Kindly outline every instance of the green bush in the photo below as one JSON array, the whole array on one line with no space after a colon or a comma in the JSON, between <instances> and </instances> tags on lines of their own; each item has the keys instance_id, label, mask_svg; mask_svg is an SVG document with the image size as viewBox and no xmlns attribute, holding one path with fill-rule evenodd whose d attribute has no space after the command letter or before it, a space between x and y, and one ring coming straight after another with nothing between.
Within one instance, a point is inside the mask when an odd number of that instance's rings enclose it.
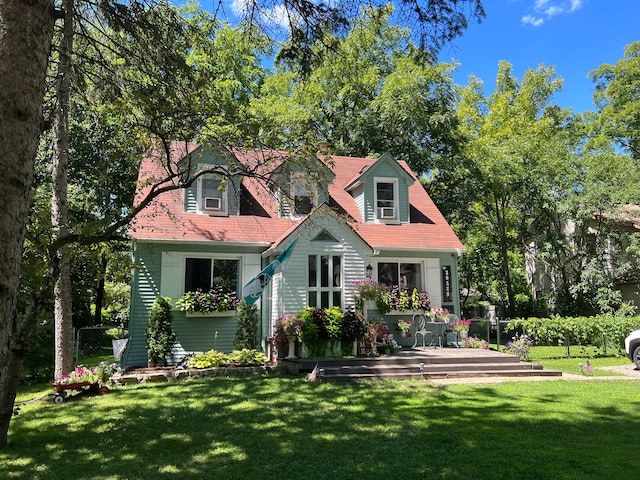
<instances>
[{"instance_id":1,"label":"green bush","mask_svg":"<svg viewBox=\"0 0 640 480\"><path fill-rule=\"evenodd\" d=\"M176 342L176 335L171 326L173 318L171 311L171 302L169 298L165 297L157 297L155 300L150 312L149 321L146 332L146 343L150 366L157 366L160 360L165 366L167 358Z\"/></svg>"},{"instance_id":2,"label":"green bush","mask_svg":"<svg viewBox=\"0 0 640 480\"><path fill-rule=\"evenodd\" d=\"M230 361L229 356L216 350L212 350L195 355L187 360L187 366L190 368L213 368L227 365Z\"/></svg>"},{"instance_id":3,"label":"green bush","mask_svg":"<svg viewBox=\"0 0 640 480\"><path fill-rule=\"evenodd\" d=\"M267 357L261 352L255 350L247 349L243 349L241 350L234 350L229 356L229 361L243 366L262 365L267 361Z\"/></svg>"},{"instance_id":4,"label":"green bush","mask_svg":"<svg viewBox=\"0 0 640 480\"><path fill-rule=\"evenodd\" d=\"M603 315L591 317L561 317L516 319L508 325L507 330L520 331L533 338L536 344L545 344L550 345L557 344L562 345L568 342L574 345L601 345L605 348L623 349L624 339L631 331L640 328L640 317L630 317Z\"/></svg>"},{"instance_id":5,"label":"green bush","mask_svg":"<svg viewBox=\"0 0 640 480\"><path fill-rule=\"evenodd\" d=\"M244 298L239 303L237 309L237 314L238 328L234 340L234 346L238 349L255 349L258 345L258 331L259 317L257 307L255 304L249 305Z\"/></svg>"}]
</instances>

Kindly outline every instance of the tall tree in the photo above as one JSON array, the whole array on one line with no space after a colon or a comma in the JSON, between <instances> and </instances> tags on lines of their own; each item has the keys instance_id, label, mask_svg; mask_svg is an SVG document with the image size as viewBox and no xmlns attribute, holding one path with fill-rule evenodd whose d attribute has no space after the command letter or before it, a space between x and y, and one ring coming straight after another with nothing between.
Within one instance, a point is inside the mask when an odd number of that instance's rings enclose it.
<instances>
[{"instance_id":1,"label":"tall tree","mask_svg":"<svg viewBox=\"0 0 640 480\"><path fill-rule=\"evenodd\" d=\"M616 141L632 156L637 160L640 160L640 42L635 42L625 48L625 56L614 65L604 64L589 74L595 83L594 100L599 111L595 124L600 134Z\"/></svg>"},{"instance_id":2,"label":"tall tree","mask_svg":"<svg viewBox=\"0 0 640 480\"><path fill-rule=\"evenodd\" d=\"M43 124L42 116L46 74L55 19L54 4L52 0L35 0L27 3L10 0L0 0L0 164L3 174L0 180L0 189L3 207L0 216L0 241L2 248L0 255L0 392L7 392L0 395L0 447L7 444L7 434L18 384L20 370L15 371L11 364L21 356L30 332L22 330L17 315L17 299L23 243L33 187L35 157Z\"/></svg>"},{"instance_id":3,"label":"tall tree","mask_svg":"<svg viewBox=\"0 0 640 480\"><path fill-rule=\"evenodd\" d=\"M290 62L282 62L274 74L266 79L260 96L251 103L261 126L261 138L274 148L291 148L308 144L312 140L326 143L335 154L363 156L389 151L396 156L407 160L415 171L421 173L432 168L438 158L450 156L457 148L455 103L455 92L452 76L455 65L423 63L417 57L417 48L411 43L411 31L390 24L394 9L389 5L378 10L370 8L364 10L344 39L331 35L326 36L314 46L316 52L331 51L331 55L317 53L319 59L305 78L298 76L298 66Z\"/></svg>"},{"instance_id":4,"label":"tall tree","mask_svg":"<svg viewBox=\"0 0 640 480\"><path fill-rule=\"evenodd\" d=\"M51 218L53 241L63 238L69 233L67 199L67 183L69 156L69 109L74 32L75 0L63 0L62 5L64 16L58 49L58 68L55 85L55 101L53 134ZM73 347L72 302L70 260L68 252L68 245L63 245L54 253L53 264L54 289L55 377L57 378L73 370Z\"/></svg>"},{"instance_id":5,"label":"tall tree","mask_svg":"<svg viewBox=\"0 0 640 480\"><path fill-rule=\"evenodd\" d=\"M476 217L474 238L484 244L481 249L489 252L494 271L484 276L494 287L506 306L507 314L514 315L517 304L517 296L525 285L524 246L534 240L535 224L548 215L548 206L553 205L557 179L566 173L566 154L569 150L564 133L570 115L552 103L553 95L560 89L562 82L551 67L540 67L536 70L527 70L520 82L511 74L511 64L500 62L494 93L485 98L481 83L473 79L463 93L458 112L462 131L469 142L464 153L473 163L475 198L469 205Z\"/></svg>"}]
</instances>

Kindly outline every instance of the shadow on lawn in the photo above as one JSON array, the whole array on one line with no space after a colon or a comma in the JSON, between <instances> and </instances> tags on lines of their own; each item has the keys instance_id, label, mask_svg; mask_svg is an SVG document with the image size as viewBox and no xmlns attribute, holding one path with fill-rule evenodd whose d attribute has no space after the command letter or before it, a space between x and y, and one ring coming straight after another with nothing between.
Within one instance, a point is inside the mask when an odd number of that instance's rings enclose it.
<instances>
[{"instance_id":1,"label":"shadow on lawn","mask_svg":"<svg viewBox=\"0 0 640 480\"><path fill-rule=\"evenodd\" d=\"M635 387L624 382L544 382L482 386L433 387L418 381L334 384L309 383L294 377L252 377L140 386L113 391L104 397L87 397L67 405L42 404L13 420L9 449L0 452L0 464L9 465L12 479L54 478L135 479L217 478L330 479L397 478L502 479L624 478L636 469L636 433L640 428L640 402L620 403L621 398L635 398ZM610 403L600 406L591 400L599 388L611 388Z\"/></svg>"}]
</instances>

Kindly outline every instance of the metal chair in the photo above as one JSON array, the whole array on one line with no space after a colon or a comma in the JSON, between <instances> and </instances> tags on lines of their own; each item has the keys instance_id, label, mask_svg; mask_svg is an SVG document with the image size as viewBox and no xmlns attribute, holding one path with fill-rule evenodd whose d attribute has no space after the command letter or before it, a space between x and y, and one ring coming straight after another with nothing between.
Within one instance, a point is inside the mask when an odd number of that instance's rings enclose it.
<instances>
[{"instance_id":1,"label":"metal chair","mask_svg":"<svg viewBox=\"0 0 640 480\"><path fill-rule=\"evenodd\" d=\"M418 335L422 335L422 347L426 348L427 345L425 344L427 336L429 337L430 341L428 346L433 346L433 342L434 340L432 332L426 328L426 321L424 315L419 313L413 315L412 320L415 326L416 330L414 334L414 343L412 348L416 348L418 341Z\"/></svg>"}]
</instances>

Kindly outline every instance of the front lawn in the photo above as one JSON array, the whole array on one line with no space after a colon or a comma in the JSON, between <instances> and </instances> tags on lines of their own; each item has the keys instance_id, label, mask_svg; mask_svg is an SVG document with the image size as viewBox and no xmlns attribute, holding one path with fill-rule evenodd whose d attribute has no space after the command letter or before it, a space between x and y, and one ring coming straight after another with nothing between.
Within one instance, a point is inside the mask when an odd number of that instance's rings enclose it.
<instances>
[{"instance_id":1,"label":"front lawn","mask_svg":"<svg viewBox=\"0 0 640 480\"><path fill-rule=\"evenodd\" d=\"M629 365L632 363L626 356L618 355L611 353L607 355L602 355L602 349L595 347L590 347L572 346L569 352L571 356L566 357L567 351L566 347L561 346L535 346L531 348L530 357L531 362L543 365L545 369L580 375L581 373L579 366L581 364L584 366L588 360L594 368L593 376L610 376L623 375L618 373L607 370L601 370L600 367L605 367L623 365ZM503 346L499 351L504 351ZM495 343L492 348L496 348Z\"/></svg>"},{"instance_id":2,"label":"front lawn","mask_svg":"<svg viewBox=\"0 0 640 480\"><path fill-rule=\"evenodd\" d=\"M637 398L638 383L611 381L571 382L566 380L466 386L433 387L428 381L389 381L336 384L310 383L299 377L245 377L212 379L118 388L103 396L74 398L57 405L48 399L22 406L20 415L12 421L9 447L0 451L2 478L16 479L82 478L87 479L248 479L358 479L371 478L400 479L580 479L631 478L637 471L637 433L640 429L640 402Z\"/></svg>"}]
</instances>

